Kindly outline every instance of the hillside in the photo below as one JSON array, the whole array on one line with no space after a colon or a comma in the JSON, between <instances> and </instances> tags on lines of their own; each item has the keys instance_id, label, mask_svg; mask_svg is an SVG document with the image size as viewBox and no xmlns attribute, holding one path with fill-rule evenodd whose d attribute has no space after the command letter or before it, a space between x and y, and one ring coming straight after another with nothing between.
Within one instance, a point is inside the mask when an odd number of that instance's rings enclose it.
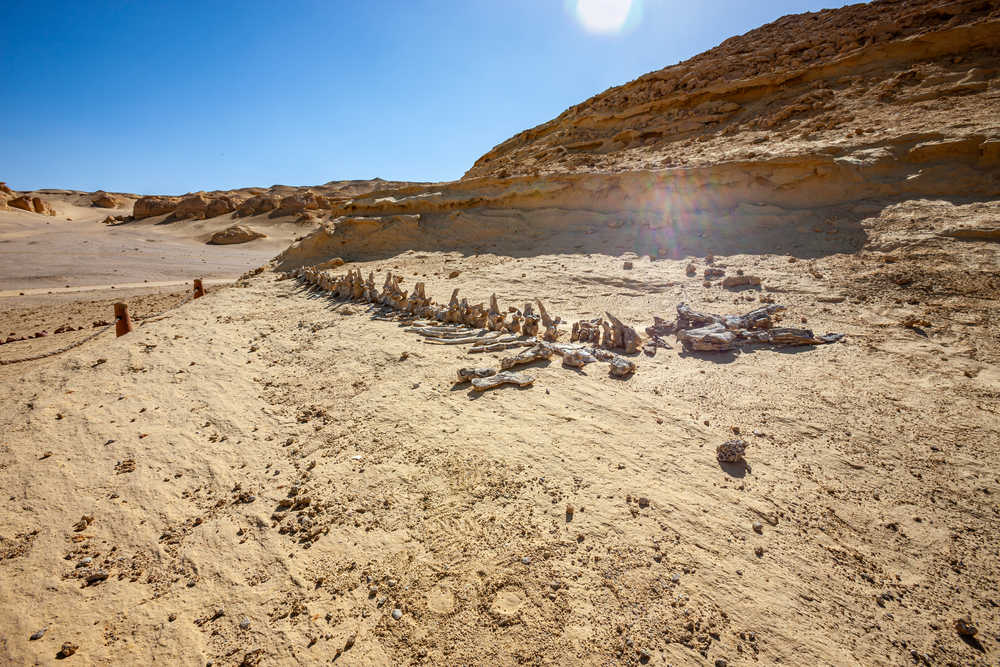
<instances>
[{"instance_id":1,"label":"hillside","mask_svg":"<svg viewBox=\"0 0 1000 667\"><path fill-rule=\"evenodd\" d=\"M780 156L818 154L837 156L860 150L898 152L917 142L973 139L978 135L996 136L998 129L997 57L1000 49L1000 6L996 2L925 0L914 2L880 1L782 18L678 64L611 89L565 111L558 118L515 135L479 159L464 178L588 172L613 172L715 164L729 160L760 161Z\"/></svg>"}]
</instances>

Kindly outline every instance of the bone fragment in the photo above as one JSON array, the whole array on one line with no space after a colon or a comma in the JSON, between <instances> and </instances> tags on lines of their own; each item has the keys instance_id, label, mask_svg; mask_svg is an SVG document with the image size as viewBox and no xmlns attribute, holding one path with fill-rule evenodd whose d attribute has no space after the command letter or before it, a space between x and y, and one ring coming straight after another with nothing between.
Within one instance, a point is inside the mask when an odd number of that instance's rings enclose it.
<instances>
[{"instance_id":1,"label":"bone fragment","mask_svg":"<svg viewBox=\"0 0 1000 667\"><path fill-rule=\"evenodd\" d=\"M496 370L489 368L480 368L466 367L458 370L457 373L458 382L461 383L470 381L475 378L484 378L496 374Z\"/></svg>"},{"instance_id":2,"label":"bone fragment","mask_svg":"<svg viewBox=\"0 0 1000 667\"><path fill-rule=\"evenodd\" d=\"M549 359L553 355L553 350L550 346L540 343L528 349L523 351L512 357L506 357L501 360L501 369L508 370L518 365L530 363L536 361Z\"/></svg>"},{"instance_id":3,"label":"bone fragment","mask_svg":"<svg viewBox=\"0 0 1000 667\"><path fill-rule=\"evenodd\" d=\"M534 378L523 373L504 371L485 378L474 378L471 380L473 389L480 392L498 387L504 384L513 384L520 387L525 387L529 386L534 382Z\"/></svg>"}]
</instances>

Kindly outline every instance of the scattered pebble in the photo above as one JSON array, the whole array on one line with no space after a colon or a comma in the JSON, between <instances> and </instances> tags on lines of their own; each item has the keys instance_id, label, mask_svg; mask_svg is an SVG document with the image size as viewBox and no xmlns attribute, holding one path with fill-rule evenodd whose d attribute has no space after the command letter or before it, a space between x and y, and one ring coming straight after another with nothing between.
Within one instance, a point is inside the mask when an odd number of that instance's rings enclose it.
<instances>
[{"instance_id":1,"label":"scattered pebble","mask_svg":"<svg viewBox=\"0 0 1000 667\"><path fill-rule=\"evenodd\" d=\"M638 504L640 508L645 508L649 506L649 499L646 497L640 497L638 500Z\"/></svg>"},{"instance_id":2,"label":"scattered pebble","mask_svg":"<svg viewBox=\"0 0 1000 667\"><path fill-rule=\"evenodd\" d=\"M241 630L248 630L251 625L250 618L245 617L240 621L239 626Z\"/></svg>"},{"instance_id":3,"label":"scattered pebble","mask_svg":"<svg viewBox=\"0 0 1000 667\"><path fill-rule=\"evenodd\" d=\"M521 558L521 563L525 565L529 565L531 563L531 559L526 556Z\"/></svg>"},{"instance_id":4,"label":"scattered pebble","mask_svg":"<svg viewBox=\"0 0 1000 667\"><path fill-rule=\"evenodd\" d=\"M961 636L970 637L974 637L978 632L978 630L972 622L970 617L964 617L956 620L954 625L956 630Z\"/></svg>"},{"instance_id":5,"label":"scattered pebble","mask_svg":"<svg viewBox=\"0 0 1000 667\"><path fill-rule=\"evenodd\" d=\"M678 573L674 573L671 577L671 581L676 584L677 583L679 583L680 579L680 574Z\"/></svg>"},{"instance_id":6,"label":"scattered pebble","mask_svg":"<svg viewBox=\"0 0 1000 667\"><path fill-rule=\"evenodd\" d=\"M764 552L764 548L761 546L757 546L754 551L755 555L759 558L763 556Z\"/></svg>"},{"instance_id":7,"label":"scattered pebble","mask_svg":"<svg viewBox=\"0 0 1000 667\"><path fill-rule=\"evenodd\" d=\"M755 521L753 524L753 531L759 534L762 534L763 528L763 524L759 521Z\"/></svg>"},{"instance_id":8,"label":"scattered pebble","mask_svg":"<svg viewBox=\"0 0 1000 667\"><path fill-rule=\"evenodd\" d=\"M64 659L73 655L78 650L79 646L66 641L62 645L59 651L56 655L57 659Z\"/></svg>"},{"instance_id":9,"label":"scattered pebble","mask_svg":"<svg viewBox=\"0 0 1000 667\"><path fill-rule=\"evenodd\" d=\"M396 608L392 610L391 614L393 619L397 621L401 619L402 615L402 610L398 608Z\"/></svg>"},{"instance_id":10,"label":"scattered pebble","mask_svg":"<svg viewBox=\"0 0 1000 667\"><path fill-rule=\"evenodd\" d=\"M34 641L42 638L46 632L47 628L43 627L32 634L29 638L29 640Z\"/></svg>"}]
</instances>

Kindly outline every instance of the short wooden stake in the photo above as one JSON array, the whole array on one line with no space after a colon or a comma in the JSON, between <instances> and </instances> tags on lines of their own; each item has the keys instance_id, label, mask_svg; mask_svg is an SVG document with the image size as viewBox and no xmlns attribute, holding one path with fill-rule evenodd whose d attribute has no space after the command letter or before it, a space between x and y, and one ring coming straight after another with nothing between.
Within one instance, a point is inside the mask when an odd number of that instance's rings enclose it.
<instances>
[{"instance_id":1,"label":"short wooden stake","mask_svg":"<svg viewBox=\"0 0 1000 667\"><path fill-rule=\"evenodd\" d=\"M116 303L114 306L114 310L116 325L116 336L119 337L128 333L132 332L133 328L128 312L126 303Z\"/></svg>"},{"instance_id":2,"label":"short wooden stake","mask_svg":"<svg viewBox=\"0 0 1000 667\"><path fill-rule=\"evenodd\" d=\"M202 283L202 279L194 279L194 294L193 298L199 298L205 295L205 291Z\"/></svg>"}]
</instances>

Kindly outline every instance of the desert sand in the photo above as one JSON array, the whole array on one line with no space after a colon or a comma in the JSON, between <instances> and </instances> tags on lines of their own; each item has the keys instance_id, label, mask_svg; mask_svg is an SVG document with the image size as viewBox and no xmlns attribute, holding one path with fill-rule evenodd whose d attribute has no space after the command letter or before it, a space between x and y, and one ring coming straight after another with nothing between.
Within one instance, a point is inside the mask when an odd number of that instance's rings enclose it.
<instances>
[{"instance_id":1,"label":"desert sand","mask_svg":"<svg viewBox=\"0 0 1000 667\"><path fill-rule=\"evenodd\" d=\"M649 664L653 665L856 664L993 665L1000 651L1000 327L996 302L1000 291L1000 9L993 2L928 2L867 4L780 20L700 56L598 96L495 148L456 183L363 183L202 194L157 201L161 214L131 221L139 196L118 192L116 210L90 207L91 193L40 191L56 215L0 210L0 335L83 329L0 345L0 362L53 350L89 335L122 299L136 317L135 331L118 339L110 331L62 355L0 366L0 488L0 661L51 664L66 643L79 664ZM445 309L455 289L474 306L495 295L503 313L537 299L561 321L559 342L569 343L572 323L613 314L650 343L654 317L673 323L680 303L720 316L783 305L777 325L845 335L834 343L793 346L748 344L723 352L690 351L672 334L629 355L635 373L615 378L602 360L569 369L557 355L518 367L534 384L479 392L456 379L461 367L499 369L523 348L475 353L469 345L433 345L399 310L326 290L351 271L382 285L391 273L409 295L423 282L427 297ZM268 236L244 244L208 246L210 236L238 222ZM203 208L217 198L232 197L227 213L203 219L177 218L171 211ZM747 443L744 461L719 461L716 447L737 438ZM206 278L207 297L183 303L192 277ZM759 278L759 284L725 287L735 277ZM669 126L649 134L638 116ZM809 88L821 106L795 102Z\"/></svg>"}]
</instances>

